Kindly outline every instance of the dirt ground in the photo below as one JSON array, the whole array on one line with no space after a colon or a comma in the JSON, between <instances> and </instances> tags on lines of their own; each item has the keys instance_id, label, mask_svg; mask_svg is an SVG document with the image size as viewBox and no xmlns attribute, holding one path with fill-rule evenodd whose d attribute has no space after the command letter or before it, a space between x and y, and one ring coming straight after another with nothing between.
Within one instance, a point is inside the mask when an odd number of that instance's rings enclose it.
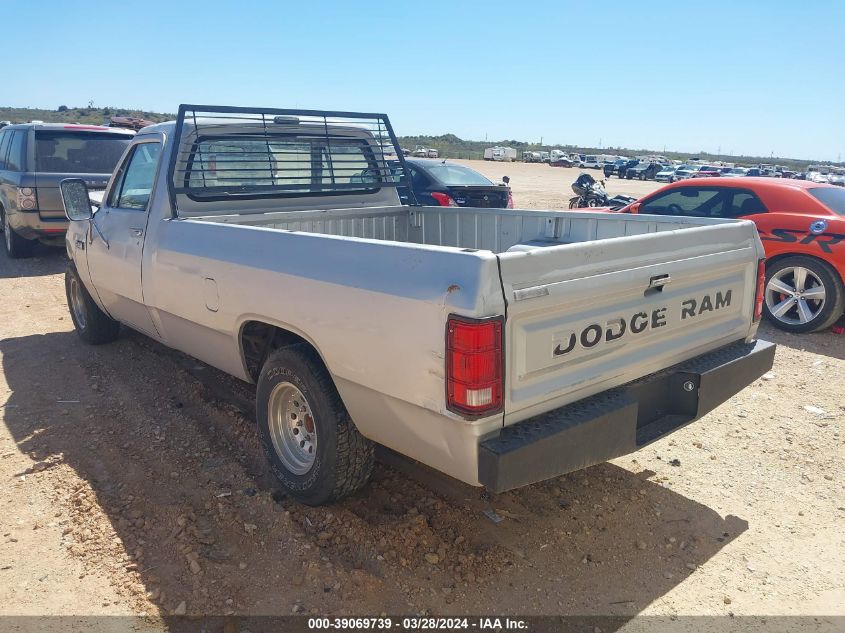
<instances>
[{"instance_id":1,"label":"dirt ground","mask_svg":"<svg viewBox=\"0 0 845 633\"><path fill-rule=\"evenodd\" d=\"M301 507L276 490L259 449L251 413L252 388L128 330L115 344L89 348L73 332L63 293L64 252L43 248L34 259L16 261L0 256L0 615L21 614L381 614L576 614L845 615L845 495L844 491L845 337L828 333L793 337L764 325L760 336L779 343L774 371L703 419L637 453L560 478L486 499L476 490L434 488L387 465L378 465L369 487L332 508ZM490 176L510 175L518 208L562 208L576 171L538 165L478 163L472 165ZM642 194L655 183L609 180L609 191ZM505 520L495 525L483 512L493 509Z\"/></svg>"}]
</instances>

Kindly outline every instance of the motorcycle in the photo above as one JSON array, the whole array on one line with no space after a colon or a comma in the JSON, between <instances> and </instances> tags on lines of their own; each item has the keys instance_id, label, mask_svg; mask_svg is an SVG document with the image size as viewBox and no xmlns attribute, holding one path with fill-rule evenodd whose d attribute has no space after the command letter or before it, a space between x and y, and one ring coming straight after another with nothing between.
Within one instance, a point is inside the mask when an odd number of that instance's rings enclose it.
<instances>
[{"instance_id":1,"label":"motorcycle","mask_svg":"<svg viewBox=\"0 0 845 633\"><path fill-rule=\"evenodd\" d=\"M570 209L584 208L607 207L615 209L623 207L637 200L632 196L618 195L610 197L604 189L605 180L598 182L589 174L583 172L571 186L576 196L570 199L569 206Z\"/></svg>"}]
</instances>

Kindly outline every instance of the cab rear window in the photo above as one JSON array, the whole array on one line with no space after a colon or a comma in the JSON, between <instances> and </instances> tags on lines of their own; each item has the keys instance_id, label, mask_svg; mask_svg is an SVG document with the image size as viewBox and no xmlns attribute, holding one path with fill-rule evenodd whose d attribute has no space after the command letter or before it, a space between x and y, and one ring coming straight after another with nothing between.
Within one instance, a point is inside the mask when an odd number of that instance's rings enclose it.
<instances>
[{"instance_id":1,"label":"cab rear window","mask_svg":"<svg viewBox=\"0 0 845 633\"><path fill-rule=\"evenodd\" d=\"M833 187L818 187L807 190L811 195L835 213L845 216L845 189Z\"/></svg>"},{"instance_id":2,"label":"cab rear window","mask_svg":"<svg viewBox=\"0 0 845 633\"><path fill-rule=\"evenodd\" d=\"M191 189L194 196L223 191L244 194L271 193L293 195L322 194L335 188L350 192L371 192L378 189L381 180L372 148L364 140L333 137L329 139L287 138L246 138L233 135L219 138L205 138L194 144L185 174L185 184Z\"/></svg>"},{"instance_id":3,"label":"cab rear window","mask_svg":"<svg viewBox=\"0 0 845 633\"><path fill-rule=\"evenodd\" d=\"M106 174L111 173L133 136L112 133L35 131L35 171L44 173L93 174Z\"/></svg>"}]
</instances>

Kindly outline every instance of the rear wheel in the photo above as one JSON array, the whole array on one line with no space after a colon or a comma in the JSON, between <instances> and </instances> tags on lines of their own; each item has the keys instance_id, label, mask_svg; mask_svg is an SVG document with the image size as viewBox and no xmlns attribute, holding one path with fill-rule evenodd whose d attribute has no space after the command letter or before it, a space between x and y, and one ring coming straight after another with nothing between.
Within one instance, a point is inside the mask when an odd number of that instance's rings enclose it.
<instances>
[{"instance_id":1,"label":"rear wheel","mask_svg":"<svg viewBox=\"0 0 845 633\"><path fill-rule=\"evenodd\" d=\"M359 433L347 411L328 372L317 354L305 344L278 349L268 357L260 374L256 395L256 414L260 438L274 474L289 494L306 505L319 505L335 501L357 490L368 481L374 463L374 444Z\"/></svg>"},{"instance_id":2,"label":"rear wheel","mask_svg":"<svg viewBox=\"0 0 845 633\"><path fill-rule=\"evenodd\" d=\"M112 319L97 306L84 286L75 267L71 263L66 270L65 279L67 302L75 328L81 339L87 343L97 345L114 341L119 336L120 323Z\"/></svg>"},{"instance_id":3,"label":"rear wheel","mask_svg":"<svg viewBox=\"0 0 845 633\"><path fill-rule=\"evenodd\" d=\"M5 245L8 254L10 258L14 259L30 257L35 246L35 242L21 237L10 227L8 216L3 209L0 209L0 214L2 214L2 223Z\"/></svg>"},{"instance_id":4,"label":"rear wheel","mask_svg":"<svg viewBox=\"0 0 845 633\"><path fill-rule=\"evenodd\" d=\"M842 314L845 307L845 291L841 282L835 272L825 263L810 257L802 256L791 256L775 262L767 269L764 308L765 315L777 328L796 333L816 332L830 327Z\"/></svg>"}]
</instances>

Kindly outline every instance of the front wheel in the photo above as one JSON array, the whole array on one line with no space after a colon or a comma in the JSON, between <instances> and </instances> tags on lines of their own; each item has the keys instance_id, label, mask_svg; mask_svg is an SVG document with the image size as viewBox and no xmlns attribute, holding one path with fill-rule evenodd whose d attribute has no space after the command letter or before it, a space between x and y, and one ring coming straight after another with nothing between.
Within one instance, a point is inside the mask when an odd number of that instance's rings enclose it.
<instances>
[{"instance_id":1,"label":"front wheel","mask_svg":"<svg viewBox=\"0 0 845 633\"><path fill-rule=\"evenodd\" d=\"M581 208L581 198L579 197L574 197L570 199L569 206L570 209L574 209Z\"/></svg>"},{"instance_id":2,"label":"front wheel","mask_svg":"<svg viewBox=\"0 0 845 633\"><path fill-rule=\"evenodd\" d=\"M259 435L273 473L288 493L302 503L315 506L339 500L363 486L370 477L374 460L374 444L360 434L345 407L327 370L314 350L302 344L283 348L271 353L261 370L256 393L256 413Z\"/></svg>"},{"instance_id":3,"label":"front wheel","mask_svg":"<svg viewBox=\"0 0 845 633\"><path fill-rule=\"evenodd\" d=\"M112 342L119 336L120 323L112 319L97 306L84 286L75 267L71 263L66 270L65 277L66 297L72 320L76 330L81 339L87 343L97 345Z\"/></svg>"},{"instance_id":4,"label":"front wheel","mask_svg":"<svg viewBox=\"0 0 845 633\"><path fill-rule=\"evenodd\" d=\"M835 323L842 314L845 307L845 291L841 282L835 272L826 264L813 258L804 256L791 256L776 262L767 269L764 303L764 314L778 328L795 333L803 333L814 332L826 329Z\"/></svg>"}]
</instances>

